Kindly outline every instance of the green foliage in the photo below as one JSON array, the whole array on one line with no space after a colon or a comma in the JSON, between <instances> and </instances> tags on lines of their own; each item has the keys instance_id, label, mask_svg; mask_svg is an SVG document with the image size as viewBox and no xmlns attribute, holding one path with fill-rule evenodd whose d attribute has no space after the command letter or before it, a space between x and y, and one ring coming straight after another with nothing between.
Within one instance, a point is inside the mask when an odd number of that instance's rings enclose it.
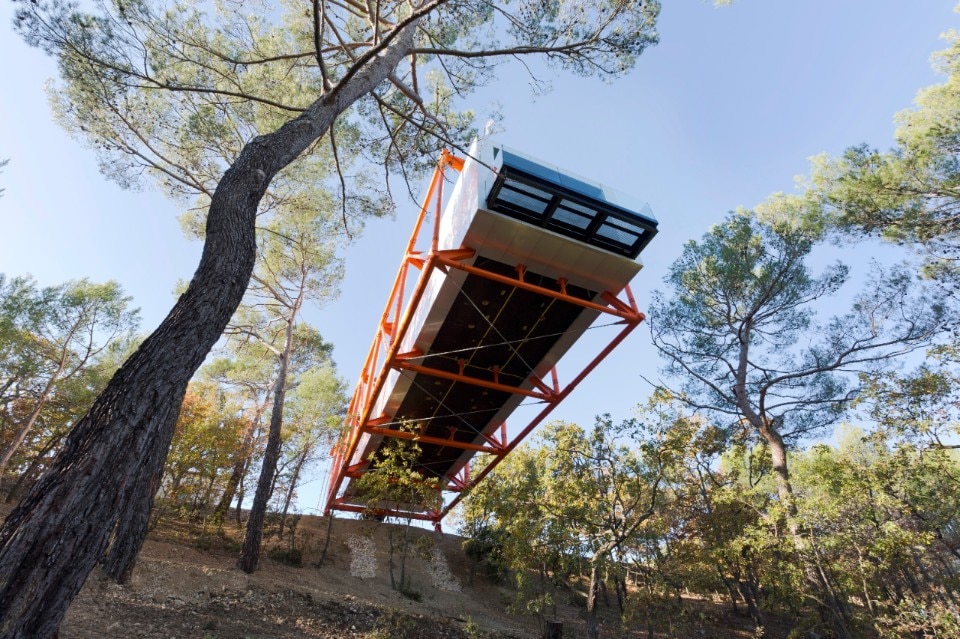
<instances>
[{"instance_id":1,"label":"green foliage","mask_svg":"<svg viewBox=\"0 0 960 639\"><path fill-rule=\"evenodd\" d=\"M34 475L54 453L60 440L75 420L79 418L119 364L121 356L132 348L134 332L139 322L138 311L129 308L130 300L116 282L97 284L84 279L39 289L30 277L7 278L0 273L0 452L0 473L9 466Z\"/></svg>"},{"instance_id":2,"label":"green foliage","mask_svg":"<svg viewBox=\"0 0 960 639\"><path fill-rule=\"evenodd\" d=\"M483 567L485 576L495 583L502 583L508 577L509 563L504 554L504 546L503 533L497 528L489 525L481 518L468 520L467 525L473 525L468 536L463 543L464 552L474 561Z\"/></svg>"},{"instance_id":3,"label":"green foliage","mask_svg":"<svg viewBox=\"0 0 960 639\"><path fill-rule=\"evenodd\" d=\"M357 490L363 495L370 513L377 516L390 511L423 511L436 505L439 495L439 486L437 478L427 476L413 468L422 450L415 440L396 437L388 438L369 462L369 468L357 482ZM400 430L414 434L418 429L417 424L402 424Z\"/></svg>"},{"instance_id":4,"label":"green foliage","mask_svg":"<svg viewBox=\"0 0 960 639\"><path fill-rule=\"evenodd\" d=\"M212 384L193 383L183 401L165 468L162 495L165 507L181 515L202 514L212 507L223 490L229 472L242 452L240 448L240 433L247 426L235 406L220 388Z\"/></svg>"},{"instance_id":5,"label":"green foliage","mask_svg":"<svg viewBox=\"0 0 960 639\"><path fill-rule=\"evenodd\" d=\"M51 102L60 124L99 153L102 172L124 186L138 186L147 175L171 196L188 203L184 226L201 236L204 213L221 176L251 139L278 129L353 75L375 48L383 46L410 15L411 6L398 1L372 6L320 2L318 15L297 2L257 3L240 12L229 2L194 3L175 0L103 3L93 10L70 3L20 4L14 25L27 41L58 56L61 80L51 92ZM458 105L459 98L493 78L499 61L539 53L551 64L581 75L619 76L632 67L638 55L656 42L657 1L605 0L590 4L569 0L513 2L497 8L477 0L458 0L417 7L421 14L409 62L394 69L389 80L350 107L317 144L311 144L275 178L264 197L262 210L295 209L315 217L337 213L357 231L367 216L384 214L393 206L381 172L399 171L407 180L433 165L431 157L443 146L461 146L473 136L473 112Z\"/></svg>"},{"instance_id":6,"label":"green foliage","mask_svg":"<svg viewBox=\"0 0 960 639\"><path fill-rule=\"evenodd\" d=\"M649 424L631 420L615 424L609 417L600 418L589 432L574 424L552 423L539 436L536 444L518 447L475 489L464 506L461 532L469 538L464 548L495 577L510 576L517 590L513 610L541 618L555 618L557 603L567 599L568 583L585 574L589 575L587 615L595 614L596 579L604 574L618 574L627 557L639 562L646 540L658 539L656 531L662 528L661 514L678 502L680 496L669 488L670 479L688 460L689 445L699 429L691 423L668 422L670 415L652 415ZM664 547L655 541L647 548L657 555Z\"/></svg>"},{"instance_id":7,"label":"green foliage","mask_svg":"<svg viewBox=\"0 0 960 639\"><path fill-rule=\"evenodd\" d=\"M960 119L957 115L960 102L960 39L954 30L945 35L951 46L934 57L935 68L947 76L946 81L918 92L914 106L897 115L896 147L884 152L862 145L851 147L839 159L819 158L814 163L811 189L834 215L841 226L854 237L866 232L893 242L916 246L923 257L925 273L955 290L960 280L960 220L958 204L960 169L957 153L960 136Z\"/></svg>"},{"instance_id":8,"label":"green foliage","mask_svg":"<svg viewBox=\"0 0 960 639\"><path fill-rule=\"evenodd\" d=\"M476 488L464 507L462 533L469 538L464 547L474 557L502 568L517 588L514 610L547 618L556 604L588 586L584 576L606 542L621 540L605 558L603 578L612 592L624 584L622 627L679 637L693 635L705 621L678 599L682 591L710 598L721 591L754 620L758 634L763 634L772 615L795 621L794 636L831 631L815 604L825 583L846 614L849 637L896 636L897 629L909 628L917 636L953 637L960 586L955 566L960 556L960 455L950 448L882 426L868 433L849 426L839 429L836 445L820 444L793 454L791 478L795 499L792 513L780 500L766 445L752 445L747 438L731 443L718 426L682 412L681 405L661 391L642 409L647 425L603 423L592 433L568 424L551 424L535 443L519 447ZM632 515L618 506L606 527L593 528L596 514L603 511L603 486L615 487L622 505L631 485L648 492L654 481L658 487L651 513L637 527L622 528ZM811 582L807 573L811 564L820 572L822 583ZM602 462L626 454L609 468ZM928 379L920 388L940 388Z\"/></svg>"},{"instance_id":9,"label":"green foliage","mask_svg":"<svg viewBox=\"0 0 960 639\"><path fill-rule=\"evenodd\" d=\"M876 269L863 293L855 298L849 313L818 324L813 319L817 300L836 294L847 279L848 269L837 262L815 277L805 263L817 242L823 238L824 228L815 212L807 213L797 202L787 205L783 197L775 197L757 212L737 211L712 228L700 241L689 241L665 278L669 295L658 294L651 309L653 341L667 360L666 372L683 382L683 398L692 405L716 413L733 426L743 417L754 428L775 424L778 432L789 440L819 432L837 419L857 391L852 378L844 373L875 370L878 363L929 344L941 325L944 308L916 291L916 283L905 269Z\"/></svg>"},{"instance_id":10,"label":"green foliage","mask_svg":"<svg viewBox=\"0 0 960 639\"><path fill-rule=\"evenodd\" d=\"M303 553L302 549L294 547L283 547L277 546L270 548L267 552L267 556L273 560L288 566L299 568L303 567Z\"/></svg>"},{"instance_id":11,"label":"green foliage","mask_svg":"<svg viewBox=\"0 0 960 639\"><path fill-rule=\"evenodd\" d=\"M404 513L426 512L437 507L441 498L439 483L437 477L428 477L414 467L422 451L414 439L398 437L387 438L382 446L368 459L368 468L356 483L356 489L366 502L366 515L381 521L393 516L404 522L399 534L393 525L389 529L390 550L388 566L392 588L409 598L419 601L422 595L410 582L406 570L406 561L411 545L409 530L411 518ZM419 425L412 423L401 424L399 430L414 435L419 431ZM399 567L395 564L399 554Z\"/></svg>"}]
</instances>

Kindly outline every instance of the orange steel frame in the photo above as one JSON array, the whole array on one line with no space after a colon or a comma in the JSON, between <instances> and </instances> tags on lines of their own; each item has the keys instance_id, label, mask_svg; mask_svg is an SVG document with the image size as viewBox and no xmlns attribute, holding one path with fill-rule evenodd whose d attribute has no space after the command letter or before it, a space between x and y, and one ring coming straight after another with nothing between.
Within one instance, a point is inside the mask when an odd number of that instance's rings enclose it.
<instances>
[{"instance_id":1,"label":"orange steel frame","mask_svg":"<svg viewBox=\"0 0 960 639\"><path fill-rule=\"evenodd\" d=\"M370 508L349 503L337 495L346 479L362 477L366 462L348 466L364 433L412 440L491 455L491 462L472 478L469 462L438 491L438 507L425 512L375 510L372 514L380 516L399 515L433 523L439 528L440 522L471 488L480 481L548 416L646 317L638 308L629 286L622 289L625 299L606 291L600 296L606 304L600 304L566 295L566 280L558 280L560 292L523 281L524 266L517 264L517 277L505 276L462 262L475 254L475 250L465 247L443 249L438 246L445 174L447 167L461 172L464 162L445 150L441 154L370 350L349 407L346 420L350 427L332 451L332 464L325 515L334 509L369 514ZM433 269L446 273L454 269L543 295L619 318L622 328L604 348L562 389L556 369L552 368L550 385L534 376L529 379L536 390L524 389L459 373L453 373L411 363L411 359L424 356L421 352L400 353L399 348L425 291ZM391 369L406 370L491 389L536 398L545 402L545 406L512 440L508 440L506 422L500 424L499 435L483 435L486 445L428 436L382 427L393 419L387 416L371 416L373 407ZM424 252L415 248L433 202L433 226L429 249ZM405 308L404 297L411 266L419 270L420 274ZM443 505L443 492L455 493L454 499Z\"/></svg>"}]
</instances>

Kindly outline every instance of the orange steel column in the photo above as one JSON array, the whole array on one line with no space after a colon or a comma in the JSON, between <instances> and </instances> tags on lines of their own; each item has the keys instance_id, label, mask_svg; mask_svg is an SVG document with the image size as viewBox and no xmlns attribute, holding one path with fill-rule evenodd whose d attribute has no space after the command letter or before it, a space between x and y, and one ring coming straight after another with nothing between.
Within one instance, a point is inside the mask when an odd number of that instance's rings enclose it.
<instances>
[{"instance_id":1,"label":"orange steel column","mask_svg":"<svg viewBox=\"0 0 960 639\"><path fill-rule=\"evenodd\" d=\"M442 203L442 183L446 167L450 166L458 171L462 169L463 161L444 150L439 160L417 219L402 262L397 274L373 343L367 357L351 403L346 422L355 421L336 448L331 471L333 479L330 483L325 511L329 513L346 476L346 468L355 453L374 402L382 387L391 364L412 318L412 314L424 292L436 259L431 255L423 265L415 289L403 318L398 322L409 265L413 256L417 255L416 246L429 206L437 193L436 214L434 220L434 229L431 239L431 247L435 252L439 234L439 222ZM376 365L382 346L383 330L390 328L390 343L384 363L378 374ZM388 321L395 302L396 314L393 322Z\"/></svg>"}]
</instances>

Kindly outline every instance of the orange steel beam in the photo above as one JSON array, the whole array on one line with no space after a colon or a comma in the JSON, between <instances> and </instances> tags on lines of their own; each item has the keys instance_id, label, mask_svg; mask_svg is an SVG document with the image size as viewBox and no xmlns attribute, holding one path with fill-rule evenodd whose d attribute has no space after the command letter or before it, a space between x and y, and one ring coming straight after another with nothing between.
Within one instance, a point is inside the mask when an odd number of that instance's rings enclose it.
<instances>
[{"instance_id":1,"label":"orange steel beam","mask_svg":"<svg viewBox=\"0 0 960 639\"><path fill-rule=\"evenodd\" d=\"M497 447L480 445L469 442L464 442L448 439L429 436L424 436L413 433L374 426L368 426L363 429L368 433L391 437L415 441L430 444L497 455L502 454L502 449Z\"/></svg>"},{"instance_id":2,"label":"orange steel beam","mask_svg":"<svg viewBox=\"0 0 960 639\"><path fill-rule=\"evenodd\" d=\"M462 488L458 487L450 488L449 485L441 485L441 480L448 480L444 477L432 477L426 479L412 480L411 483L415 485L424 486L436 490L438 493L442 491L459 492ZM351 478L358 479L362 477L373 469L358 469L352 466L347 469L346 475ZM398 484L401 480L395 477L390 477L386 480L391 484ZM339 503L346 503L343 499ZM356 466L361 466L361 463Z\"/></svg>"},{"instance_id":3,"label":"orange steel beam","mask_svg":"<svg viewBox=\"0 0 960 639\"><path fill-rule=\"evenodd\" d=\"M618 300L618 305L625 308L613 307L571 296L565 293L529 283L519 279L494 273L485 269L449 259L441 255L435 258L437 263L494 281L544 295L556 299L608 314L617 316L631 322L641 322L645 317L638 309L627 307ZM612 294L605 293L615 298Z\"/></svg>"},{"instance_id":4,"label":"orange steel beam","mask_svg":"<svg viewBox=\"0 0 960 639\"><path fill-rule=\"evenodd\" d=\"M332 470L334 474L329 486L326 513L333 509L369 514L369 507L349 503L336 496L346 478L361 474L360 465L348 466L364 433L413 439L428 443L492 454L493 460L474 477L470 477L469 463L458 471L459 476L444 478L452 484L438 488L441 507L443 491L458 493L448 505L428 512L376 509L373 514L400 515L439 524L443 517L510 452L551 413L562 400L646 318L639 310L629 286L625 287L626 303L611 292L602 293L601 298L606 305L571 296L566 291L566 280L559 280L559 291L524 282L525 268L519 265L516 277L505 276L462 262L475 254L470 248L439 249L439 235L444 173L447 166L461 171L464 161L443 150L417 219L380 322L351 401L346 421L351 427L334 449ZM622 318L625 328L561 391L555 368L551 370L552 389L537 377L530 381L540 392L510 386L413 364L398 351L435 268L447 274L451 268L606 314ZM547 406L509 443L505 423L500 425L500 437L481 435L491 446L417 435L381 427L384 418L370 419L374 402L382 389L389 371L397 368L545 400ZM434 205L430 247L426 254L415 249L432 201ZM421 271L406 307L404 301L410 265Z\"/></svg>"},{"instance_id":5,"label":"orange steel beam","mask_svg":"<svg viewBox=\"0 0 960 639\"><path fill-rule=\"evenodd\" d=\"M478 483L533 430L549 416L557 405L565 398L646 318L638 309L631 290L628 285L624 290L629 301L625 303L611 293L603 293L603 300L616 300L618 308L601 307L597 310L622 317L626 315L623 329L566 387L560 390L555 368L551 370L553 390L546 407L508 444L505 430L501 435L503 444L495 449L475 445L458 447L479 452L494 453L494 459L467 484L446 507L442 509L436 519L430 521L439 522L462 498L474 486ZM434 369L411 364L402 359L406 354L394 354L393 366L458 381L475 384L479 386L537 397L541 394ZM371 426L357 428L354 440L358 440L361 432L418 439L427 443L454 446L464 443L438 438L421 438L411 433L397 434L403 432ZM526 285L538 292L550 292L553 297L589 308L599 305L577 298L573 298L542 287ZM511 285L517 282L511 278L501 278ZM480 269L474 269L482 272L477 275L496 275ZM393 513L408 515L404 510ZM501 276L489 278L499 280ZM547 388L541 381L539 386ZM353 455L352 450L346 458ZM454 492L447 488L443 488L449 492Z\"/></svg>"},{"instance_id":6,"label":"orange steel beam","mask_svg":"<svg viewBox=\"0 0 960 639\"><path fill-rule=\"evenodd\" d=\"M407 516L420 520L433 522L437 524L481 481L521 442L548 417L560 402L565 398L646 318L637 308L628 285L625 289L631 310L636 313L638 319L634 321L626 321L624 327L598 355L568 384L559 392L557 401L547 405L519 434L508 443L505 430L501 424L503 445L499 447L491 462L474 477L470 477L469 464L459 471L463 475L463 479L455 477L448 478L454 486L441 487L438 492L456 493L455 497L438 512L432 515L415 511L394 510L384 511L385 515ZM362 507L354 506L347 508L342 505L336 505L337 509L355 512L369 512ZM404 433L412 439L418 438L413 434ZM552 380L556 386L557 382L555 371ZM449 445L449 440L440 439L443 443ZM392 435L402 431L388 431ZM373 427L379 430L388 430L377 427Z\"/></svg>"},{"instance_id":7,"label":"orange steel beam","mask_svg":"<svg viewBox=\"0 0 960 639\"><path fill-rule=\"evenodd\" d=\"M391 509L371 509L364 506L335 502L331 505L334 509L350 512L380 516L402 515L409 518L423 521L427 521L436 523L438 521L436 512L428 512L406 511Z\"/></svg>"},{"instance_id":8,"label":"orange steel beam","mask_svg":"<svg viewBox=\"0 0 960 639\"><path fill-rule=\"evenodd\" d=\"M429 488L435 489L439 494L443 492L451 492L456 493L461 492L465 488L451 478L450 479L451 484L431 486L427 480L416 481L411 483L423 486L425 485ZM353 479L360 479L369 471L365 470L347 470L346 477ZM394 478L389 478L388 483L395 484L401 480ZM342 499L335 503L348 503ZM397 513L406 512L397 510Z\"/></svg>"},{"instance_id":9,"label":"orange steel beam","mask_svg":"<svg viewBox=\"0 0 960 639\"><path fill-rule=\"evenodd\" d=\"M453 373L425 366L413 364L407 361L395 359L392 366L399 369L408 370L417 373L472 385L493 390L516 394L538 399L549 402L557 401L553 393L535 391L485 380L463 374Z\"/></svg>"},{"instance_id":10,"label":"orange steel beam","mask_svg":"<svg viewBox=\"0 0 960 639\"><path fill-rule=\"evenodd\" d=\"M488 474L559 405L560 401L567 397L583 380L590 373L646 318L637 308L631 292L628 286L625 287L632 311L637 314L638 320L627 322L625 326L603 350L564 388L560 391L558 401L554 403L547 404L543 410L511 441L504 446L502 454L496 457L470 481L469 485L448 504L444 507L439 516L438 522L457 505L464 495L469 493L469 489L478 484Z\"/></svg>"}]
</instances>

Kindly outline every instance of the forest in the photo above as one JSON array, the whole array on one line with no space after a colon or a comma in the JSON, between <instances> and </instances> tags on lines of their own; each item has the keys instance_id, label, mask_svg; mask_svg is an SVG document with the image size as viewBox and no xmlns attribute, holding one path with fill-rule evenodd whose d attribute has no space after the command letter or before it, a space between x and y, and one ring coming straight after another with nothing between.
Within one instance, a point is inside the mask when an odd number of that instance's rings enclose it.
<instances>
[{"instance_id":1,"label":"forest","mask_svg":"<svg viewBox=\"0 0 960 639\"><path fill-rule=\"evenodd\" d=\"M69 3L18 2L15 31L57 59L60 77L50 100L58 123L97 154L103 174L126 188L148 182L179 204L184 234L205 244L201 265L158 330L142 335L136 303L117 282L76 279L44 287L27 274L0 274L0 498L16 505L0 530L0 638L53 637L67 607L96 565L119 584L129 581L146 534L164 519L244 530L237 568L252 574L262 559L265 520L284 530L296 512L304 480L339 439L348 408L350 383L337 372L332 345L304 314L336 297L343 275L342 250L368 221L392 213L391 178L413 193L444 147L461 154L477 130L462 97L488 81L498 60L542 55L563 72L617 80L657 41L658 3L650 1L542 2L286 2L280 19L244 15L228 3L139 2L107 2L86 12ZM933 59L944 81L919 91L914 106L896 114L896 144L886 151L852 140L843 154L816 156L795 193L774 193L758 206L733 210L684 245L646 306L648 337L660 358L660 378L635 391L636 412L614 416L598 405L595 423L551 422L515 450L461 502L454 519L466 551L491 580L512 587L511 611L536 617L548 633L561 602L578 601L590 636L697 637L698 618L685 599L720 599L764 636L770 619L789 620L792 638L960 638L960 121L960 35ZM407 503L434 499L436 484L408 470L416 438L396 441L364 488L379 499ZM846 258L877 246L898 259L873 261L866 277L854 277ZM409 540L395 540L405 560Z\"/></svg>"}]
</instances>

